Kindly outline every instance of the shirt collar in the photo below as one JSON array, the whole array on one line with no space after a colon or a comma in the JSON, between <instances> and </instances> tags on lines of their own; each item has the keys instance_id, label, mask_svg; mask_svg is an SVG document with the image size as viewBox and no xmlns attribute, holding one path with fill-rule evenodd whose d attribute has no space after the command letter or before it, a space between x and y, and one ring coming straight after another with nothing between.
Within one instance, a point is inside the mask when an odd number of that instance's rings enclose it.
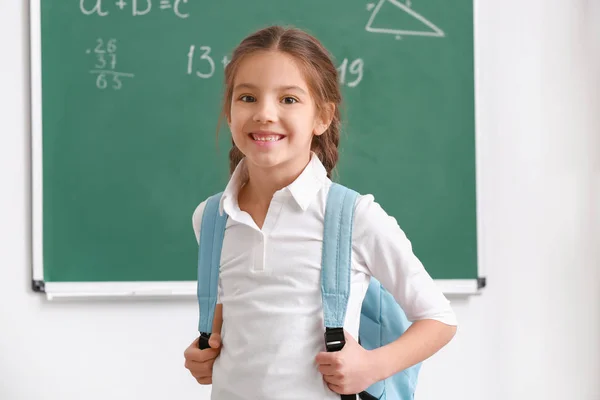
<instances>
[{"instance_id":1,"label":"shirt collar","mask_svg":"<svg viewBox=\"0 0 600 400\"><path fill-rule=\"evenodd\" d=\"M281 191L290 193L292 197L301 209L305 211L308 207L318 191L327 180L327 171L316 154L312 151L310 161L298 178ZM248 173L246 165L246 160L244 157L236 167L222 195L219 206L219 210L222 216L224 211L231 215L231 211L239 211L238 196L240 189L246 182L248 178Z\"/></svg>"},{"instance_id":2,"label":"shirt collar","mask_svg":"<svg viewBox=\"0 0 600 400\"><path fill-rule=\"evenodd\" d=\"M238 199L238 195L241 188L246 182L248 179L248 175L245 156L237 165L221 197L219 207L220 214L223 215L224 210L229 215L231 215L233 210L239 210Z\"/></svg>"},{"instance_id":3,"label":"shirt collar","mask_svg":"<svg viewBox=\"0 0 600 400\"><path fill-rule=\"evenodd\" d=\"M290 192L292 196L300 208L304 211L306 210L317 193L323 185L328 180L326 170L317 155L313 152L311 152L311 159L307 166L296 180L289 185L286 189Z\"/></svg>"}]
</instances>

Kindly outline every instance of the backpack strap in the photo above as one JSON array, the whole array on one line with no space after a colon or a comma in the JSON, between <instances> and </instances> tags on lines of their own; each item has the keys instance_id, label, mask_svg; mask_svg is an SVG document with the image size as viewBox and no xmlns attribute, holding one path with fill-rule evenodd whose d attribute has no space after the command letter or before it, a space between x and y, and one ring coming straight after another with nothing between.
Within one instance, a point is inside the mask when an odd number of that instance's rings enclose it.
<instances>
[{"instance_id":1,"label":"backpack strap","mask_svg":"<svg viewBox=\"0 0 600 400\"><path fill-rule=\"evenodd\" d=\"M325 218L323 239L321 285L325 330L325 341L327 352L341 351L345 344L344 330L343 330L350 291L350 282L352 243L352 229L354 214L354 208L358 193L354 191L336 183L332 183L328 195L325 213ZM356 399L356 395L341 395L342 400Z\"/></svg>"},{"instance_id":2,"label":"backpack strap","mask_svg":"<svg viewBox=\"0 0 600 400\"><path fill-rule=\"evenodd\" d=\"M202 218L199 243L197 293L199 305L199 330L200 334L199 347L202 349L209 347L208 342L212 329L218 291L218 283L221 253L227 219L227 214L219 212L219 206L222 193L219 193L210 197L206 202Z\"/></svg>"}]
</instances>

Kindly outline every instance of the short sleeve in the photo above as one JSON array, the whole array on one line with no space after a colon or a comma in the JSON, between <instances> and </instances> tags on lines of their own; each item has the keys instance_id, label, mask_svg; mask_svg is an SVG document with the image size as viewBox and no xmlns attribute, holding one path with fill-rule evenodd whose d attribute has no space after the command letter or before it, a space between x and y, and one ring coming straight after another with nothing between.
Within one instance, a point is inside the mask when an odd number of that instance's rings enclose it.
<instances>
[{"instance_id":1,"label":"short sleeve","mask_svg":"<svg viewBox=\"0 0 600 400\"><path fill-rule=\"evenodd\" d=\"M201 225L202 221L203 214L206 203L206 201L200 203L197 207L193 213L192 220L193 229L195 234L196 240L199 243ZM218 285L217 304L221 304L222 288L221 281L219 278Z\"/></svg>"},{"instance_id":2,"label":"short sleeve","mask_svg":"<svg viewBox=\"0 0 600 400\"><path fill-rule=\"evenodd\" d=\"M394 217L389 216L375 200L372 195L359 196L356 206L353 233L353 251L357 256L358 262L364 265L374 278L381 282L385 289L392 294L404 311L410 321L429 319L434 319L449 325L457 325L456 317L448 301L412 250L412 245Z\"/></svg>"}]
</instances>

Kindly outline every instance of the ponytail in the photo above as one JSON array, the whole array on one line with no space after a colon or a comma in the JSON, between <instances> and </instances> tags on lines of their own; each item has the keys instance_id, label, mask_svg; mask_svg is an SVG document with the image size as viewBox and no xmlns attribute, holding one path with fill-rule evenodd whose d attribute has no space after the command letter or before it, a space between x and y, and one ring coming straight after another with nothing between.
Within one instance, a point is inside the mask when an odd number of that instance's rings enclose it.
<instances>
[{"instance_id":1,"label":"ponytail","mask_svg":"<svg viewBox=\"0 0 600 400\"><path fill-rule=\"evenodd\" d=\"M315 135L312 140L311 149L319 158L327 172L327 177L331 179L333 170L335 168L339 158L338 148L340 139L340 113L336 106L335 113L331 123L325 132L320 136Z\"/></svg>"},{"instance_id":2,"label":"ponytail","mask_svg":"<svg viewBox=\"0 0 600 400\"><path fill-rule=\"evenodd\" d=\"M232 140L232 146L229 152L229 159L230 175L232 175L236 167L243 158L244 154L240 151Z\"/></svg>"}]
</instances>

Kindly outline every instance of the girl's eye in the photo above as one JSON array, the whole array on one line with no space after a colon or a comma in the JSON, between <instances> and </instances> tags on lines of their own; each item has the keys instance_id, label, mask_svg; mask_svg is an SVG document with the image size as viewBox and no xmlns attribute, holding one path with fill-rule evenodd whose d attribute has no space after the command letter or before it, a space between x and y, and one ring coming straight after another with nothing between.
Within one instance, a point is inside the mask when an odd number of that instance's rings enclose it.
<instances>
[{"instance_id":1,"label":"girl's eye","mask_svg":"<svg viewBox=\"0 0 600 400\"><path fill-rule=\"evenodd\" d=\"M282 102L285 104L293 104L298 102L298 100L296 98L287 96L289 97L283 97Z\"/></svg>"},{"instance_id":2,"label":"girl's eye","mask_svg":"<svg viewBox=\"0 0 600 400\"><path fill-rule=\"evenodd\" d=\"M241 96L240 99L243 102L255 102L256 100L253 96L247 95L243 95L245 96Z\"/></svg>"}]
</instances>

